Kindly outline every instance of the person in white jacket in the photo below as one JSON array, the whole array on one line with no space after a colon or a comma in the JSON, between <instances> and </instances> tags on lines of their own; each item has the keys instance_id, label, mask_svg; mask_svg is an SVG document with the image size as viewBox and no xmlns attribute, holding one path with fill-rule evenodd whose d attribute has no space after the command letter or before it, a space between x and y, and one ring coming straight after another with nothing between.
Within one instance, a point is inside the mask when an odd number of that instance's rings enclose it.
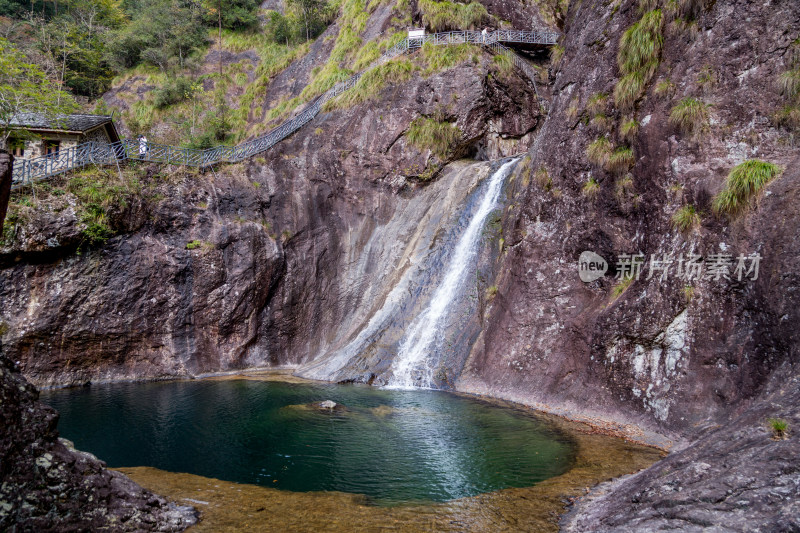
<instances>
[{"instance_id":1,"label":"person in white jacket","mask_svg":"<svg viewBox=\"0 0 800 533\"><path fill-rule=\"evenodd\" d=\"M138 139L139 141L139 154L140 158L145 158L147 154L148 149L147 146L147 139L144 135L140 135Z\"/></svg>"}]
</instances>

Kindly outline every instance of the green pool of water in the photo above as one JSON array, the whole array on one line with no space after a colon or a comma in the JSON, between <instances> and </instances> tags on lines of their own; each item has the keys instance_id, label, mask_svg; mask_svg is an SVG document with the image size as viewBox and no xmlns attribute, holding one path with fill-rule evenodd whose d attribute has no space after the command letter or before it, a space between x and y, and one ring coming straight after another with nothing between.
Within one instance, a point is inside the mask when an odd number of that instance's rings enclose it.
<instances>
[{"instance_id":1,"label":"green pool of water","mask_svg":"<svg viewBox=\"0 0 800 533\"><path fill-rule=\"evenodd\" d=\"M356 385L304 384L241 380L95 385L85 388L43 392L42 399L60 411L59 433L107 462L110 467L143 466L295 491L339 491L363 494L383 505L414 501L444 501L510 487L524 487L561 474L570 468L574 447L569 437L530 414L443 392L424 390L388 390ZM331 399L348 409L330 414L305 407L308 403Z\"/></svg>"}]
</instances>

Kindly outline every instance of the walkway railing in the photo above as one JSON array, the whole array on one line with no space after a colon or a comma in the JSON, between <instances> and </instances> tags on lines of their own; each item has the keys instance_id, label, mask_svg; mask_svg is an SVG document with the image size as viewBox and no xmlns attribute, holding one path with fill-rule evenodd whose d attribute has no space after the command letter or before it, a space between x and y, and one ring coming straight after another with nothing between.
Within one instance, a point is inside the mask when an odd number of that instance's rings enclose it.
<instances>
[{"instance_id":1,"label":"walkway railing","mask_svg":"<svg viewBox=\"0 0 800 533\"><path fill-rule=\"evenodd\" d=\"M312 120L320 111L325 103L354 86L362 76L363 71L339 83L311 102L298 114L264 135L235 146L219 146L207 149L184 148L147 142L145 147L135 139L126 139L111 144L92 141L29 160L15 160L13 168L13 188L21 187L30 183L88 165L106 165L128 160L136 160L202 168L224 162L239 162L265 151L290 135ZM548 45L557 44L558 33L547 31L533 31L499 30L485 34L478 31L462 31L428 34L421 37L404 39L385 52L369 69L429 43L436 46L468 43L485 46L492 52L509 54L515 63L532 81L536 90L536 72L530 65L500 42Z\"/></svg>"}]
</instances>

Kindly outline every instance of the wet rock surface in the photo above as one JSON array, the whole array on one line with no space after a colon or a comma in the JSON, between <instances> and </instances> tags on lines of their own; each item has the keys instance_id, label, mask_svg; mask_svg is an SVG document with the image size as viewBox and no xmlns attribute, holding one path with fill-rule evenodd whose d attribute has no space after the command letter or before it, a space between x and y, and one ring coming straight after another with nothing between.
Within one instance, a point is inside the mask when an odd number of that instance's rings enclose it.
<instances>
[{"instance_id":1,"label":"wet rock surface","mask_svg":"<svg viewBox=\"0 0 800 533\"><path fill-rule=\"evenodd\" d=\"M92 455L75 450L68 441L58 438L56 427L58 416L55 411L37 401L38 393L24 378L9 360L0 355L0 456L0 529L10 532L113 531L148 531L173 532L182 531L197 521L192 507L178 506L144 489L120 473L107 470L104 463Z\"/></svg>"}]
</instances>

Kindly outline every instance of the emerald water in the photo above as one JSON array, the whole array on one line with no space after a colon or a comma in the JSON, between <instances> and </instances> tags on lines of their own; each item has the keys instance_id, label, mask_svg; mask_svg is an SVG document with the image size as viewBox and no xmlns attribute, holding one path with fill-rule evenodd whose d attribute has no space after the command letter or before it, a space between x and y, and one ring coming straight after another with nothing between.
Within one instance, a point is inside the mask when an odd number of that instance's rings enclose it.
<instances>
[{"instance_id":1,"label":"emerald water","mask_svg":"<svg viewBox=\"0 0 800 533\"><path fill-rule=\"evenodd\" d=\"M439 391L423 390L389 390L357 385L308 384L238 379L231 380L94 385L84 388L42 392L42 400L60 411L60 435L73 441L77 448L93 453L113 467L144 466L293 491L339 491L364 494L380 505L414 501L444 501L510 487L524 487L564 473L571 465L574 447L569 437L530 414ZM309 403L329 399L347 407L347 411L328 413L308 407Z\"/></svg>"}]
</instances>

